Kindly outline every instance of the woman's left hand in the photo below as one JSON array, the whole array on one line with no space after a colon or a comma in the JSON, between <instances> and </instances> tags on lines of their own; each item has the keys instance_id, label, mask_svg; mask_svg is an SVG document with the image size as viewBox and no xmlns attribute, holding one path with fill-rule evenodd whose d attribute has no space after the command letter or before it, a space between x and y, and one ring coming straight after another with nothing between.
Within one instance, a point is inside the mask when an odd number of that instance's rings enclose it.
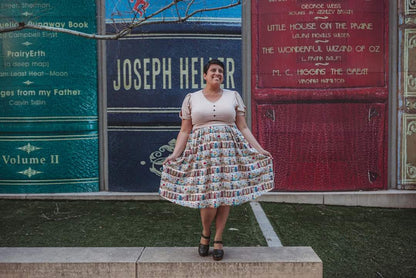
<instances>
[{"instance_id":1,"label":"woman's left hand","mask_svg":"<svg viewBox=\"0 0 416 278\"><path fill-rule=\"evenodd\" d=\"M260 153L267 156L272 157L271 153L263 149L264 150L259 151Z\"/></svg>"}]
</instances>

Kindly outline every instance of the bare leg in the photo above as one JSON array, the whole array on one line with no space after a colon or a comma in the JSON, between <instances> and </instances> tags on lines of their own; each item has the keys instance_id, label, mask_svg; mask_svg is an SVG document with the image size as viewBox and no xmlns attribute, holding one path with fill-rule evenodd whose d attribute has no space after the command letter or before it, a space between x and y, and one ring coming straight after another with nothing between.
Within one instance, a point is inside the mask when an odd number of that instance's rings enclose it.
<instances>
[{"instance_id":1,"label":"bare leg","mask_svg":"<svg viewBox=\"0 0 416 278\"><path fill-rule=\"evenodd\" d=\"M216 228L215 241L222 241L222 235L226 225L230 210L230 206L221 206L217 209L216 218ZM214 244L214 249L222 249L222 244Z\"/></svg>"},{"instance_id":2,"label":"bare leg","mask_svg":"<svg viewBox=\"0 0 416 278\"><path fill-rule=\"evenodd\" d=\"M203 229L202 234L205 236L210 236L211 230L210 232L211 225L216 216L217 213L217 209L215 208L202 208L201 210L200 208L201 221ZM209 244L209 240L201 237L201 239L200 243L205 245Z\"/></svg>"}]
</instances>

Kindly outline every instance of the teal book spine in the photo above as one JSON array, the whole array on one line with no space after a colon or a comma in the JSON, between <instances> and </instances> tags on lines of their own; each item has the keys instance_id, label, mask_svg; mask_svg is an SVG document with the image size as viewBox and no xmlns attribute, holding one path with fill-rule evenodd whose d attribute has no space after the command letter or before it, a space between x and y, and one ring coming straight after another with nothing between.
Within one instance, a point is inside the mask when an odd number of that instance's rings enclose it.
<instances>
[{"instance_id":1,"label":"teal book spine","mask_svg":"<svg viewBox=\"0 0 416 278\"><path fill-rule=\"evenodd\" d=\"M99 159L97 90L97 46L96 41L68 34L35 29L26 29L19 31L0 33L0 193L44 193L91 192L99 190ZM88 33L96 33L96 6L95 1L74 0L70 1L16 1L0 0L0 28L7 28L16 26L21 22L38 26L65 28Z\"/></svg>"}]
</instances>

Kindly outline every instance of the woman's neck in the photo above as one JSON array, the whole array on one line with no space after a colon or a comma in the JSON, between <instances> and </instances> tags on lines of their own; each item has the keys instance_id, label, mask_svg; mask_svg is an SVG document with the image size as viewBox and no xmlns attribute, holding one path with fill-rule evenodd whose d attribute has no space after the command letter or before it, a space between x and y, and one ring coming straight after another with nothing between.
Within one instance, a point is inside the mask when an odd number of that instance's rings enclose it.
<instances>
[{"instance_id":1,"label":"woman's neck","mask_svg":"<svg viewBox=\"0 0 416 278\"><path fill-rule=\"evenodd\" d=\"M203 93L206 94L212 95L221 93L222 91L221 87L219 86L207 86L203 89Z\"/></svg>"}]
</instances>

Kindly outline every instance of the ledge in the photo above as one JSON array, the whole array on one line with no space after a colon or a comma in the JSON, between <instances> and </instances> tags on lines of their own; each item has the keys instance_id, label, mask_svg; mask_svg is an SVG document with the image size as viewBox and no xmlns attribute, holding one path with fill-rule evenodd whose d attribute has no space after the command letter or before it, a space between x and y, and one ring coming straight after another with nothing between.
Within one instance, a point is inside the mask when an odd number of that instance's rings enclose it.
<instances>
[{"instance_id":1,"label":"ledge","mask_svg":"<svg viewBox=\"0 0 416 278\"><path fill-rule=\"evenodd\" d=\"M404 190L384 190L382 191L364 191L330 192L270 192L261 196L258 201L289 203L322 204L327 205L356 206L371 207L403 208L416 208L416 191Z\"/></svg>"},{"instance_id":2,"label":"ledge","mask_svg":"<svg viewBox=\"0 0 416 278\"><path fill-rule=\"evenodd\" d=\"M258 201L285 203L320 204L327 205L358 206L373 207L406 208L416 208L416 190L393 190L367 191L324 192L269 192L261 196ZM78 193L20 194L0 194L0 199L17 199L40 200L125 200L152 201L164 200L156 193L119 192L112 192L100 191L102 192Z\"/></svg>"},{"instance_id":3,"label":"ledge","mask_svg":"<svg viewBox=\"0 0 416 278\"><path fill-rule=\"evenodd\" d=\"M35 278L42 277L46 278L53 277L86 277L90 278L101 277L115 278L128 277L241 277L322 277L323 273L322 261L310 247L226 247L224 259L215 263L211 256L205 257L198 256L196 247L146 247L110 248L103 247L91 248L40 248L36 247L30 248L0 248L0 277L31 277Z\"/></svg>"},{"instance_id":4,"label":"ledge","mask_svg":"<svg viewBox=\"0 0 416 278\"><path fill-rule=\"evenodd\" d=\"M4 248L0 248L0 277L8 278L23 277L39 278L66 277L86 277L90 278L101 277L115 277L113 278L135 277L137 260L142 252L144 248L80 248L76 247L68 248L47 248L35 247L23 248L25 247L11 248L8 247Z\"/></svg>"}]
</instances>

